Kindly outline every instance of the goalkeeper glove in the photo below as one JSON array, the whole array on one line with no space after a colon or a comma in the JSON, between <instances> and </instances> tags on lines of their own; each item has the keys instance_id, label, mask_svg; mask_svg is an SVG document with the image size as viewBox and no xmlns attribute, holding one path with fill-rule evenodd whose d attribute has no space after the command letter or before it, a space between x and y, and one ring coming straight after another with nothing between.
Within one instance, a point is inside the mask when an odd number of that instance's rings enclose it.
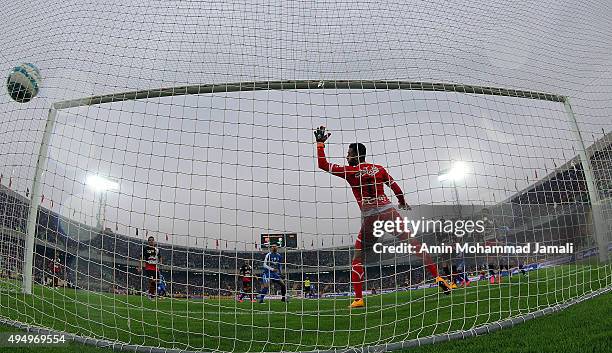
<instances>
[{"instance_id":1,"label":"goalkeeper glove","mask_svg":"<svg viewBox=\"0 0 612 353\"><path fill-rule=\"evenodd\" d=\"M321 126L315 130L314 133L316 141L319 142L324 143L328 139L331 134L332 133L326 133L326 128L323 126Z\"/></svg>"}]
</instances>

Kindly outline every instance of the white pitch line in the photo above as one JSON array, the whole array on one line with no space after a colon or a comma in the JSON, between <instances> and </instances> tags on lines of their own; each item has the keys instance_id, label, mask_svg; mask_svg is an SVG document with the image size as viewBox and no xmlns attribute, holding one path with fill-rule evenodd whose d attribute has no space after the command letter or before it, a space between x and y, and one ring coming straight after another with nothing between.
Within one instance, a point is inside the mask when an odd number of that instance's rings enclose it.
<instances>
[{"instance_id":1,"label":"white pitch line","mask_svg":"<svg viewBox=\"0 0 612 353\"><path fill-rule=\"evenodd\" d=\"M92 310L104 308L124 310L136 310L151 311L158 314L185 314L189 317L189 314L216 315L225 315L238 316L242 315L249 316L259 315L284 314L298 315L303 314L334 314L344 309L348 310L348 304L335 309L300 311L262 311L257 309L265 306L255 302L252 306L246 306L251 303L245 303L243 307L237 306L235 311L217 311L213 310L209 311L171 310L165 310L143 306L107 305L109 304L90 306L86 306ZM430 301L438 297L433 295L430 297L423 297L418 300L399 302L396 304L389 304L381 306L376 306L369 312L375 312L396 307L402 307L414 303L419 303L425 300ZM189 306L198 306L209 305L214 308L214 306L208 303L194 303L190 302ZM232 310L228 307L215 307L219 309ZM455 296L464 293L458 291ZM477 287L468 287L469 290ZM343 313L337 316L344 315L344 311ZM78 303L82 305L86 303ZM190 316L195 318L197 316Z\"/></svg>"}]
</instances>

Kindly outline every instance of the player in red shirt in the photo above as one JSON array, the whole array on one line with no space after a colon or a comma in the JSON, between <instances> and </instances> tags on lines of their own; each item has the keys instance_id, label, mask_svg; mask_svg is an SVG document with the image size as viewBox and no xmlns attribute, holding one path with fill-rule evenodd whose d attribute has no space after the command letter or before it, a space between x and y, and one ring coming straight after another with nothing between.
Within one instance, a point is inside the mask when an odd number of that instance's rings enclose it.
<instances>
[{"instance_id":1,"label":"player in red shirt","mask_svg":"<svg viewBox=\"0 0 612 353\"><path fill-rule=\"evenodd\" d=\"M362 213L362 225L355 244L355 251L352 262L351 280L355 293L355 299L350 306L354 308L365 306L362 292L364 271L363 262L363 250L369 250L374 245L373 226L375 221L394 221L401 217L397 209L391 202L384 192L384 184L392 189L399 201L399 209L410 209L406 202L400 187L382 166L365 162L366 148L362 143L353 143L349 145L347 156L348 167L328 163L325 153L325 143L331 134L326 132L325 127L321 126L314 132L317 143L317 155L319 168L346 180L352 188L353 193ZM410 238L410 242L416 249L417 256L421 257L425 265L446 294L450 289L447 283L439 277L437 268L428 253L420 253L420 244L415 238ZM401 240L409 240L409 233L398 234Z\"/></svg>"}]
</instances>

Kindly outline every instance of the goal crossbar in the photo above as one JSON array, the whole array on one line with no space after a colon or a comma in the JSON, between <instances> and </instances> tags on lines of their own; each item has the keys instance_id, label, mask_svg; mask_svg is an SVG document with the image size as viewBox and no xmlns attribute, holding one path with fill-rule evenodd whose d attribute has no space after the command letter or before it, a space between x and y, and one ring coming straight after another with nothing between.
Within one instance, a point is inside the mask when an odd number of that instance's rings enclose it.
<instances>
[{"instance_id":1,"label":"goal crossbar","mask_svg":"<svg viewBox=\"0 0 612 353\"><path fill-rule=\"evenodd\" d=\"M564 103L567 97L560 95L540 92L485 86L417 81L365 80L286 80L282 81L259 81L192 85L169 87L113 93L57 102L52 105L55 110L133 100L158 98L175 96L220 93L245 92L276 90L324 90L328 89L343 90L374 90L378 89L387 90L401 90L447 92L470 94L500 96L540 100Z\"/></svg>"}]
</instances>

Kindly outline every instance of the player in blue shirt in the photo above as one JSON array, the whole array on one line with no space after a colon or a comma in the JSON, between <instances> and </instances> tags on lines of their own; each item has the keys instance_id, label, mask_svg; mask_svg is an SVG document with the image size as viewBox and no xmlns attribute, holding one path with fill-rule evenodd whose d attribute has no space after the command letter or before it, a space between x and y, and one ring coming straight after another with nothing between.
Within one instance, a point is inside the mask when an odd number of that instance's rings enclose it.
<instances>
[{"instance_id":1,"label":"player in blue shirt","mask_svg":"<svg viewBox=\"0 0 612 353\"><path fill-rule=\"evenodd\" d=\"M264 298L269 290L270 282L274 282L281 287L282 301L286 301L286 286L281 277L281 269L282 255L278 253L278 245L272 244L270 248L270 252L266 254L263 264L262 285L260 292L259 302L263 303Z\"/></svg>"},{"instance_id":2,"label":"player in blue shirt","mask_svg":"<svg viewBox=\"0 0 612 353\"><path fill-rule=\"evenodd\" d=\"M167 293L166 288L166 283L164 277L160 272L159 275L159 282L157 286L157 292L160 297L166 296Z\"/></svg>"}]
</instances>

